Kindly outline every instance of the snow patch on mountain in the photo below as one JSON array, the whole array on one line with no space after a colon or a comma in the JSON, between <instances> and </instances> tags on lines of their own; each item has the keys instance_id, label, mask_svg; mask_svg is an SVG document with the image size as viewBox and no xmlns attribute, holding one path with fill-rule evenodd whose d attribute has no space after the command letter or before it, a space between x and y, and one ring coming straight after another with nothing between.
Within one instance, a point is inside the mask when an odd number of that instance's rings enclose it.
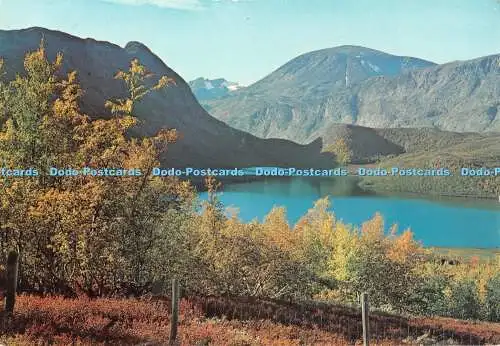
<instances>
[{"instance_id":1,"label":"snow patch on mountain","mask_svg":"<svg viewBox=\"0 0 500 346\"><path fill-rule=\"evenodd\" d=\"M367 66L375 72L378 73L382 73L382 69L381 68L374 64L369 61L361 60L361 64L365 67Z\"/></svg>"},{"instance_id":2,"label":"snow patch on mountain","mask_svg":"<svg viewBox=\"0 0 500 346\"><path fill-rule=\"evenodd\" d=\"M224 78L210 79L202 78L198 78L188 83L190 84L191 89L198 100L199 101L204 101L216 99L226 96L231 93L243 87L237 83L228 81Z\"/></svg>"}]
</instances>

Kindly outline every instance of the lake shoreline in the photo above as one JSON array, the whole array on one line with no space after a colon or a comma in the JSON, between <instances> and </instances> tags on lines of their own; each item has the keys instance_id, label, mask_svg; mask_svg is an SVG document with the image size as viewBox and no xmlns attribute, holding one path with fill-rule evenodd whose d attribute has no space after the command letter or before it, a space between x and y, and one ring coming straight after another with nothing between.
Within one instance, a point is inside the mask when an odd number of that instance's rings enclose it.
<instances>
[{"instance_id":1,"label":"lake shoreline","mask_svg":"<svg viewBox=\"0 0 500 346\"><path fill-rule=\"evenodd\" d=\"M358 184L362 189L379 194L384 193L409 193L422 195L448 197L454 197L474 199L500 200L500 191L483 187L486 186L492 186L494 177L488 176L481 179L476 178L473 180L453 174L445 177L433 176L426 177L420 176L368 176L358 177ZM348 165L349 170L355 170L362 167L371 169L389 165L388 163L353 164ZM489 182L489 184L484 183Z\"/></svg>"},{"instance_id":2,"label":"lake shoreline","mask_svg":"<svg viewBox=\"0 0 500 346\"><path fill-rule=\"evenodd\" d=\"M357 177L350 177L352 181L348 184L356 184L351 187L358 195L381 195L390 197L393 196L413 196L428 197L430 200L441 197L446 198L453 198L472 199L493 201L499 199L499 196L475 194L464 194L443 192L421 191L402 191L394 189L378 187L374 188L373 187L363 186L364 179ZM276 179L277 180L290 179L295 177L275 177L243 176L241 177L227 177L219 178L216 180L222 183L222 191L225 185L242 184ZM206 192L207 188L204 183L203 179L188 179L198 192ZM345 179L345 177L338 177L332 178L340 182L340 179ZM317 179L315 178L306 178L309 179ZM322 178L318 177L318 179L326 179Z\"/></svg>"},{"instance_id":3,"label":"lake shoreline","mask_svg":"<svg viewBox=\"0 0 500 346\"><path fill-rule=\"evenodd\" d=\"M436 247L449 249L456 252L460 248L476 249L476 253L481 248L493 251L500 247L500 241L497 231L500 224L500 204L491 199L455 197L425 194L395 193L378 194L355 190L346 189L341 179L307 179L303 178L285 179L281 178L238 183L224 182L219 199L227 207L233 207L239 210L238 215L243 222L249 222L255 218L261 221L275 206L282 206L286 208L287 221L293 227L314 205L317 200L329 196L331 208L336 218L348 225L359 227L377 213L381 214L387 227L397 224L399 230L410 229L415 235L415 239L422 242L423 247ZM198 191L201 199L207 199L207 192Z\"/></svg>"},{"instance_id":4,"label":"lake shoreline","mask_svg":"<svg viewBox=\"0 0 500 346\"><path fill-rule=\"evenodd\" d=\"M490 201L497 200L497 197L490 195L485 195L473 194L467 195L463 194L443 193L445 192L440 193L411 191L399 191L391 189L384 189L382 188L372 189L360 187L365 191L370 192L376 195L401 196L407 195L408 196L414 195L423 196L433 197L454 198L473 199L482 200L488 200Z\"/></svg>"},{"instance_id":5,"label":"lake shoreline","mask_svg":"<svg viewBox=\"0 0 500 346\"><path fill-rule=\"evenodd\" d=\"M456 259L471 260L474 258L478 258L479 260L486 261L492 260L499 256L500 256L500 247L492 248L481 248L473 247L469 248L465 247L424 247L430 250L435 254L439 256Z\"/></svg>"}]
</instances>

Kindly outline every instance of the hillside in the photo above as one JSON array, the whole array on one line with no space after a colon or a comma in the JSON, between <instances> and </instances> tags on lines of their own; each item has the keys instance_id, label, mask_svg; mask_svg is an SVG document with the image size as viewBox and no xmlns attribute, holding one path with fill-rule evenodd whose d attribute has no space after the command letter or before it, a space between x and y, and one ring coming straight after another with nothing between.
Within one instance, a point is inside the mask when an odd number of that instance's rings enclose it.
<instances>
[{"instance_id":1,"label":"hillside","mask_svg":"<svg viewBox=\"0 0 500 346\"><path fill-rule=\"evenodd\" d=\"M334 143L340 139L346 143L350 152L350 163L370 163L381 157L392 155L398 155L405 152L404 147L399 143L386 138L379 132L380 130L361 126L341 124L334 124L325 129L325 135L323 139L325 150L328 150L328 145Z\"/></svg>"},{"instance_id":2,"label":"hillside","mask_svg":"<svg viewBox=\"0 0 500 346\"><path fill-rule=\"evenodd\" d=\"M63 72L77 70L79 81L84 91L81 107L93 118L110 116L103 106L106 99L124 96L125 88L121 81L112 78L119 69L127 69L131 60L137 58L158 77L165 75L174 79L177 84L161 91L147 95L137 109L137 116L143 122L134 134L142 136L154 135L160 128L175 128L182 134L182 139L170 148L168 155L162 159L164 165L175 166L224 167L267 165L316 166L328 166L332 164L331 156L320 153L322 145L320 141L304 146L282 140L262 140L242 131L236 130L209 115L199 104L192 93L188 84L145 46L138 42L130 42L123 48L111 43L98 41L89 38L83 39L61 32L38 28L31 28L22 30L0 31L0 55L4 60L8 79L23 70L23 60L25 53L37 49L43 36L48 57L53 60L58 52L62 52L64 56Z\"/></svg>"},{"instance_id":3,"label":"hillside","mask_svg":"<svg viewBox=\"0 0 500 346\"><path fill-rule=\"evenodd\" d=\"M385 129L378 129L375 131L386 139L403 147L407 153L422 151L429 151L442 149L460 144L469 143L474 143L483 139L500 139L500 133L485 133L463 132L444 131L433 128L387 128ZM500 152L496 154L500 156Z\"/></svg>"},{"instance_id":4,"label":"hillside","mask_svg":"<svg viewBox=\"0 0 500 346\"><path fill-rule=\"evenodd\" d=\"M381 158L375 166L385 168L395 167L416 168L448 168L453 172L451 177L406 177L402 176L372 177L362 177L361 186L365 189L380 192L406 192L423 194L479 197L496 199L500 194L500 176L478 177L460 176L461 167L466 167L478 169L483 167L492 168L497 167L500 160L500 135L492 135L477 139L477 135L470 134L468 138L464 136L463 141L456 144L443 147L436 145L430 150L421 149L393 157Z\"/></svg>"},{"instance_id":5,"label":"hillside","mask_svg":"<svg viewBox=\"0 0 500 346\"><path fill-rule=\"evenodd\" d=\"M301 143L308 143L319 137L328 136L327 131L332 125L340 123L379 128L409 127L413 128L426 127L458 132L477 132L500 131L500 121L497 115L500 97L500 54L467 61L460 61L439 65L413 58L399 57L359 47L345 46L308 53L290 61L266 77L254 84L220 100L207 102L207 107L212 115L239 129L245 130L264 138L289 138Z\"/></svg>"},{"instance_id":6,"label":"hillside","mask_svg":"<svg viewBox=\"0 0 500 346\"><path fill-rule=\"evenodd\" d=\"M416 193L423 194L496 198L500 192L495 186L500 186L500 177L462 177L459 170L463 167L479 168L484 167L492 168L497 167L500 160L500 133L463 133L437 130L432 128L397 128L377 129L353 125L337 124L331 126L326 130L323 138L325 145L325 150L335 151L337 141L342 140L349 152L351 172L355 175L361 164L371 168L376 167L389 169L393 167L416 168L446 168L452 171L453 175L444 179L440 177L404 177L394 176L360 177L357 185L363 189L381 193L392 192Z\"/></svg>"},{"instance_id":7,"label":"hillside","mask_svg":"<svg viewBox=\"0 0 500 346\"><path fill-rule=\"evenodd\" d=\"M325 147L341 138L348 146L351 153L351 163L369 163L388 156L396 156L406 153L429 152L435 152L458 145L458 148L449 150L458 152L462 155L467 153L474 149L474 156L468 156L468 160L473 159L477 162L489 163L500 162L500 147L491 148L482 144L487 143L495 144L500 141L500 133L472 133L444 131L433 128L372 128L360 126L343 124L334 124L324 130L323 142Z\"/></svg>"}]
</instances>

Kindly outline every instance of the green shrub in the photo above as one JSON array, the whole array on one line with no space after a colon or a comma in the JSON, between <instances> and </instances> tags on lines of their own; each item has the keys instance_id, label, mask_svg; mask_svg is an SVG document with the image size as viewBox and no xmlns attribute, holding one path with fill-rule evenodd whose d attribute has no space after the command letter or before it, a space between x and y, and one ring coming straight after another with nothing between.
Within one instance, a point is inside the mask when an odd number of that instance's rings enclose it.
<instances>
[{"instance_id":1,"label":"green shrub","mask_svg":"<svg viewBox=\"0 0 500 346\"><path fill-rule=\"evenodd\" d=\"M486 292L485 296L484 305L485 319L494 322L500 322L500 273L496 273L496 275L489 279L486 285Z\"/></svg>"},{"instance_id":2,"label":"green shrub","mask_svg":"<svg viewBox=\"0 0 500 346\"><path fill-rule=\"evenodd\" d=\"M462 319L476 319L480 317L481 306L476 283L470 279L465 279L452 283L450 291L448 308L449 306L449 316Z\"/></svg>"}]
</instances>

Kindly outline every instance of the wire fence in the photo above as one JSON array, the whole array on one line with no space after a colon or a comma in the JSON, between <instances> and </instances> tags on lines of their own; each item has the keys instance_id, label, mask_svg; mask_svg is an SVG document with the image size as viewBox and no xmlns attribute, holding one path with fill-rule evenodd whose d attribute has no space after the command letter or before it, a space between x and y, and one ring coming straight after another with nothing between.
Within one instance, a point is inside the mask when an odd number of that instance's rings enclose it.
<instances>
[{"instance_id":1,"label":"wire fence","mask_svg":"<svg viewBox=\"0 0 500 346\"><path fill-rule=\"evenodd\" d=\"M297 303L274 300L267 300L244 297L195 297L188 300L200 307L206 317L221 318L229 320L248 321L258 321L265 320L284 325L304 327L309 329L318 330L337 335L347 340L347 344L363 344L363 334L362 311L360 307L350 307L320 303L307 302ZM404 317L378 311L371 311L368 320L370 345L398 344L421 345L474 345L497 344L494 340L499 340L489 328L472 322L442 318Z\"/></svg>"}]
</instances>

